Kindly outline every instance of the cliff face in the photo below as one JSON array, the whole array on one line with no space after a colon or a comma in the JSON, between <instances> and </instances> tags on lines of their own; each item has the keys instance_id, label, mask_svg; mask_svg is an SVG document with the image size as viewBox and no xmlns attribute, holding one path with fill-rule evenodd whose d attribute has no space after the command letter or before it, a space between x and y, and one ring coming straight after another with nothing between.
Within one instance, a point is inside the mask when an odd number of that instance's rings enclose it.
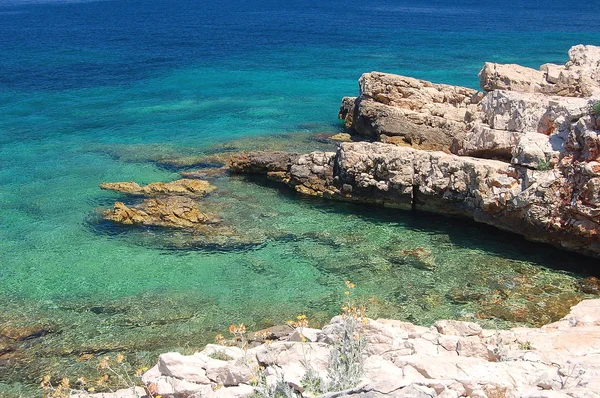
<instances>
[{"instance_id":1,"label":"cliff face","mask_svg":"<svg viewBox=\"0 0 600 398\"><path fill-rule=\"evenodd\" d=\"M485 93L460 87L436 84L405 77L378 73L364 74L360 80L360 98L344 98L340 114L351 130L382 142L342 143L336 152L299 155L255 153L240 156L232 161L231 171L260 173L294 187L300 193L337 199L464 216L553 245L600 258L600 116L594 114L592 106L600 99L600 47L576 46L569 51L570 60L564 67L546 64L538 71L513 65L486 64L480 74ZM421 148L435 148L443 151L426 151Z\"/></svg>"},{"instance_id":2,"label":"cliff face","mask_svg":"<svg viewBox=\"0 0 600 398\"><path fill-rule=\"evenodd\" d=\"M364 74L359 81L360 93L358 97L344 97L339 116L350 130L361 136L388 143L408 145L421 149L431 149L478 157L502 159L531 168L538 168L539 163L556 162L567 137L581 120L579 128L598 130L598 119L589 117L592 104L600 98L600 47L578 45L569 50L569 60L564 66L545 64L538 70L517 65L485 64L479 75L482 92L462 87L433 83L402 76L374 72ZM539 135L546 135L550 140Z\"/></svg>"},{"instance_id":3,"label":"cliff face","mask_svg":"<svg viewBox=\"0 0 600 398\"><path fill-rule=\"evenodd\" d=\"M390 143L405 143L420 148L442 150L449 148L455 137L464 137L465 133L464 119L467 113L474 111L481 96L476 90L466 88L434 83L403 76L373 72L362 75L359 81L360 97L347 97L343 99L339 115L345 122L347 127L362 136Z\"/></svg>"}]
</instances>

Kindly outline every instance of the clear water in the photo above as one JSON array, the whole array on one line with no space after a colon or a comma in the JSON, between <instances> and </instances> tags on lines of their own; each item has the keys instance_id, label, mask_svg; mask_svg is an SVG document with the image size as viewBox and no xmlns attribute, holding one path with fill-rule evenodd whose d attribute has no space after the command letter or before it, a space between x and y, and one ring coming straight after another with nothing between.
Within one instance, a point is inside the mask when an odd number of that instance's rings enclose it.
<instances>
[{"instance_id":1,"label":"clear water","mask_svg":"<svg viewBox=\"0 0 600 398\"><path fill-rule=\"evenodd\" d=\"M219 190L205 200L238 229L253 237L254 245L220 247L208 246L183 233L117 227L100 220L97 210L110 207L115 200L136 201L98 188L100 182L133 180L141 183L176 180L181 170L166 161L171 158L190 165L202 154L262 147L303 150L326 148L310 134L341 130L336 116L341 96L357 93L356 81L363 71L380 70L477 88L477 72L485 61L512 62L535 67L546 62L564 63L569 46L580 43L600 45L600 4L588 1L518 1L508 7L495 1L349 0L276 2L267 0L198 2L193 0L43 1L3 0L0 6L0 317L3 326L43 325L53 332L42 337L11 344L16 351L0 355L0 396L31 396L41 375L96 377L97 356L122 351L135 366L154 363L158 352L175 349L190 351L203 345L234 322L245 322L252 329L279 323L298 313L307 313L316 326L336 313L343 298L343 280L352 279L375 316L391 316L426 325L441 317L475 320L489 326L505 327L517 324L541 324L563 316L569 305L585 297L575 287L577 279L595 272L595 262L462 220L301 198L256 180L224 176L213 179ZM398 258L398 252L422 247L436 268L429 270L413 258Z\"/></svg>"}]
</instances>

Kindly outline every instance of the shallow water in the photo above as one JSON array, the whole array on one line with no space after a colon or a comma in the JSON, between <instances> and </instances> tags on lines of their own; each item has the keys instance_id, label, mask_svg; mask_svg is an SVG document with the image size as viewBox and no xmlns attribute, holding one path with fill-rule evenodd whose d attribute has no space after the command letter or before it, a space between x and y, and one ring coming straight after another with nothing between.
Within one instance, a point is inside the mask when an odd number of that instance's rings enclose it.
<instances>
[{"instance_id":1,"label":"shallow water","mask_svg":"<svg viewBox=\"0 0 600 398\"><path fill-rule=\"evenodd\" d=\"M263 148L307 151L332 147L313 138L311 133L340 131L336 116L341 96L357 94L357 79L364 71L381 70L476 88L477 73L484 61L511 62L534 66L547 62L564 63L569 46L579 43L600 44L599 5L592 2L520 1L503 10L495 2L311 1L220 1L204 4L189 0L163 1L13 1L0 3L0 313L3 326L43 325L49 334L17 343L17 351L0 355L0 396L30 395L41 375L97 377L97 356L122 351L135 366L154 363L158 352L175 349L192 351L226 330L231 322L245 322L252 329L279 323L299 313L307 313L316 326L339 311L346 278L358 283L357 294L367 301L373 316L395 317L426 325L441 317L475 320L491 327L544 323L563 316L569 305L583 298L576 288L576 280L594 271L594 261L536 244L464 220L302 198L258 180L224 176L213 179L219 189L205 200L246 238L245 244L207 245L186 233L118 227L100 220L98 209L109 208L115 200L136 201L98 188L103 181L169 181L179 178L178 171L206 164L202 154Z\"/></svg>"}]
</instances>

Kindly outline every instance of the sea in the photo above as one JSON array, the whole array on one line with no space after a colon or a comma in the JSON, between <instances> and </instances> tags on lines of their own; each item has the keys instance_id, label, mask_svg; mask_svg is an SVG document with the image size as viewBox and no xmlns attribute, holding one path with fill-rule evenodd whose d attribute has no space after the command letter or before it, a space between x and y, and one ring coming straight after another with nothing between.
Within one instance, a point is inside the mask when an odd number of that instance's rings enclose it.
<instances>
[{"instance_id":1,"label":"sea","mask_svg":"<svg viewBox=\"0 0 600 398\"><path fill-rule=\"evenodd\" d=\"M305 314L314 328L325 324L347 300L345 280L356 284L351 299L366 305L371 317L391 317L429 326L439 318L471 320L488 327L537 326L559 319L576 303L588 296L577 287L582 278L599 274L596 261L462 219L302 197L263 180L217 173L209 180L218 188L199 204L215 210L239 234L219 244L182 231L114 225L101 217L117 200L133 206L142 200L98 188L108 181L167 182L181 178L181 172L217 167L220 156L257 149L303 151L336 149L325 137L345 130L337 115L342 96L358 95L358 79L363 72L380 71L473 88L480 86L477 74L485 62L514 63L537 68L543 63L566 63L570 46L580 44L600 45L600 2L587 0L517 0L506 2L481 0L0 0L0 397L40 397L39 380L47 374L53 380L85 378L78 387L100 391L119 386L120 380L97 381L103 374L97 363L107 356L124 355L132 373L153 365L161 351L195 352L232 324L244 323L250 331L265 328Z\"/></svg>"}]
</instances>

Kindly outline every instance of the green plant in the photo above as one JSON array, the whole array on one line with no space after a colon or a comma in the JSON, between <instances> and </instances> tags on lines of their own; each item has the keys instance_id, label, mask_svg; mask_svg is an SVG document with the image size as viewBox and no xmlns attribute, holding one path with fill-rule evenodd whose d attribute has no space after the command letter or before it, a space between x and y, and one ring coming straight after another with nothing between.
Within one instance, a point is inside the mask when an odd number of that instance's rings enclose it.
<instances>
[{"instance_id":1,"label":"green plant","mask_svg":"<svg viewBox=\"0 0 600 398\"><path fill-rule=\"evenodd\" d=\"M255 393L250 397L257 398L297 398L298 396L287 381L286 382L282 374L278 373L276 381L274 385L270 384L267 380L266 370L262 367L258 367L253 375L253 381L252 383L255 387Z\"/></svg>"},{"instance_id":2,"label":"green plant","mask_svg":"<svg viewBox=\"0 0 600 398\"><path fill-rule=\"evenodd\" d=\"M328 378L327 391L339 391L354 387L358 385L363 375L364 365L363 355L366 344L366 340L358 333L358 319L351 316L344 316L342 324L343 327L341 335L331 348L327 378Z\"/></svg>"},{"instance_id":3,"label":"green plant","mask_svg":"<svg viewBox=\"0 0 600 398\"><path fill-rule=\"evenodd\" d=\"M209 357L218 360L225 361L229 361L234 359L223 351L217 351L209 355Z\"/></svg>"},{"instance_id":4,"label":"green plant","mask_svg":"<svg viewBox=\"0 0 600 398\"><path fill-rule=\"evenodd\" d=\"M305 389L305 391L314 395L319 395L326 392L325 383L323 379L320 376L307 362L303 362L303 366L305 367L306 371L300 382L301 386Z\"/></svg>"},{"instance_id":5,"label":"green plant","mask_svg":"<svg viewBox=\"0 0 600 398\"><path fill-rule=\"evenodd\" d=\"M340 327L336 333L337 337L330 347L327 376L323 379L316 370L312 367L305 351L302 364L306 371L300 383L307 393L317 395L344 390L355 387L360 383L364 373L364 350L366 346L366 339L361 336L359 325L367 322L365 317L366 309L365 305L358 305L351 297L355 284L345 281L347 289L344 293L348 298L342 309ZM285 381L284 376L275 369L276 379L275 383L267 381L267 370L263 366L258 366L253 369L250 384L255 387L254 398L296 398L299 394ZM296 320L286 322L291 326L297 329L302 337L302 342L308 341L302 334L303 330L309 323L305 314L297 315ZM231 325L229 331L244 342L245 327L241 325Z\"/></svg>"},{"instance_id":6,"label":"green plant","mask_svg":"<svg viewBox=\"0 0 600 398\"><path fill-rule=\"evenodd\" d=\"M553 168L550 162L546 161L540 160L537 165L536 169L540 171L545 171L550 170Z\"/></svg>"},{"instance_id":7,"label":"green plant","mask_svg":"<svg viewBox=\"0 0 600 398\"><path fill-rule=\"evenodd\" d=\"M518 341L519 348L522 350L533 350L532 345L530 341Z\"/></svg>"},{"instance_id":8,"label":"green plant","mask_svg":"<svg viewBox=\"0 0 600 398\"><path fill-rule=\"evenodd\" d=\"M331 345L326 380L322 379L305 359L304 364L306 372L301 382L302 386L309 392L316 395L331 392L336 392L355 387L360 383L364 373L364 361L363 356L366 345L366 339L360 335L359 324L366 322L365 314L367 308L363 305L359 305L350 297L356 285L346 280L346 286L348 290L343 293L349 297L346 303L342 308L341 325L337 340Z\"/></svg>"},{"instance_id":9,"label":"green plant","mask_svg":"<svg viewBox=\"0 0 600 398\"><path fill-rule=\"evenodd\" d=\"M596 116L600 116L600 100L599 100L595 102L594 102L591 107L591 113Z\"/></svg>"}]
</instances>

